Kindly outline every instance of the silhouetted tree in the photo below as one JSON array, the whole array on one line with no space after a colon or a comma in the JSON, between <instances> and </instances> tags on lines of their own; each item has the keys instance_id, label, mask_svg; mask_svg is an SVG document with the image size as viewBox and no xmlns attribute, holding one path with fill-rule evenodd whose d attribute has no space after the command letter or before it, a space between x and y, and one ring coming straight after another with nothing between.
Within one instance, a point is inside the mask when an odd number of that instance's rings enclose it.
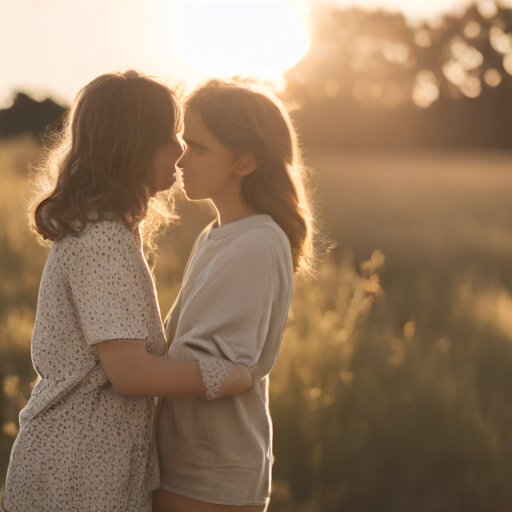
<instances>
[{"instance_id":1,"label":"silhouetted tree","mask_svg":"<svg viewBox=\"0 0 512 512\"><path fill-rule=\"evenodd\" d=\"M0 111L0 136L18 135L25 133L30 133L37 136L46 132L48 126L53 125L53 128L57 128L60 120L66 111L65 107L62 107L50 99L47 99L41 102L36 101L23 93L18 93L11 107Z\"/></svg>"}]
</instances>

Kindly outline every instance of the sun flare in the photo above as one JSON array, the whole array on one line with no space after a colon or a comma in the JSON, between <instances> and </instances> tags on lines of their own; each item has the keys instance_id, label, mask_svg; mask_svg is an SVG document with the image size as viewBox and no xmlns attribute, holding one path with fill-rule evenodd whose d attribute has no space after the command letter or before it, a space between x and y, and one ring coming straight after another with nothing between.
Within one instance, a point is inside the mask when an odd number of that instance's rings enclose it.
<instances>
[{"instance_id":1,"label":"sun flare","mask_svg":"<svg viewBox=\"0 0 512 512\"><path fill-rule=\"evenodd\" d=\"M307 52L309 43L306 29L299 13L289 2L273 0L225 1L184 0L177 3L173 10L173 27L169 42L173 51L190 64L205 74L251 74L267 79L279 79L285 70L300 60Z\"/></svg>"}]
</instances>

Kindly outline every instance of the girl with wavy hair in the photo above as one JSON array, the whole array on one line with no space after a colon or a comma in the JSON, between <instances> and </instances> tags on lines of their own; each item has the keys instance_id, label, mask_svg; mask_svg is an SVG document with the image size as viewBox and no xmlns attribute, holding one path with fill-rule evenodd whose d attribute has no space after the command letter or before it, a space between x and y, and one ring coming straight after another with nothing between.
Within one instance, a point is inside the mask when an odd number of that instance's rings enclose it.
<instances>
[{"instance_id":1,"label":"girl with wavy hair","mask_svg":"<svg viewBox=\"0 0 512 512\"><path fill-rule=\"evenodd\" d=\"M153 280L142 252L141 222L158 227L157 210L169 221L172 216L156 193L170 189L174 182L175 165L184 150L177 135L181 127L181 108L172 90L160 80L130 70L100 75L84 87L78 95L60 144L51 152L46 167L50 190L36 201L32 216L33 227L42 240L51 244L41 283L32 342L32 359L39 377L28 404L20 414L20 430L12 451L3 497L5 512L109 511L136 512L151 510L152 491L160 486L154 431L154 397L212 397L246 390L252 382L247 368L204 357L198 362L174 360L164 356L166 345ZM205 387L203 374L214 369L228 379L212 388ZM151 229L146 232L146 242L151 243Z\"/></svg>"},{"instance_id":2,"label":"girl with wavy hair","mask_svg":"<svg viewBox=\"0 0 512 512\"><path fill-rule=\"evenodd\" d=\"M301 162L296 133L284 107L277 98L243 84L211 80L191 93L185 103L184 139L187 147L177 166L182 167L184 192L190 200L210 199L218 216L199 237L188 263L181 289L167 319L167 335L170 357L191 361L205 354L248 365L254 384L247 392L213 401L202 401L192 398L165 398L158 403L157 435L162 487L155 493L154 512L219 512L236 508L257 512L265 510L269 501L272 460L272 427L268 405L268 376L277 358L292 296L294 271L309 271L313 258L312 248L313 218L305 187L305 170Z\"/></svg>"}]
</instances>

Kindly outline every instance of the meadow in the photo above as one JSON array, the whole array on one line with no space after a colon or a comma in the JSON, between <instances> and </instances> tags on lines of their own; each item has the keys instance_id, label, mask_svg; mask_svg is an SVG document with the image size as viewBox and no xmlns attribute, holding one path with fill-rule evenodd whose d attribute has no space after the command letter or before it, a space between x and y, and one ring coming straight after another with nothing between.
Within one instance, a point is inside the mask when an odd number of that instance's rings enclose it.
<instances>
[{"instance_id":1,"label":"meadow","mask_svg":"<svg viewBox=\"0 0 512 512\"><path fill-rule=\"evenodd\" d=\"M290 316L285 331L281 355L271 375L271 407L274 424L275 465L271 512L506 512L512 507L512 222L512 154L495 152L342 152L306 151L307 164L316 171L316 200L324 229L338 246L320 260L317 277L298 277ZM31 138L0 141L0 243L0 382L0 482L4 479L10 448L17 432L17 415L29 394L35 375L30 362L30 340L39 282L47 252L28 231L24 210L30 192L26 164L36 159L40 148ZM175 297L192 242L210 217L196 206L178 203L182 221L160 240L155 273L161 309L164 316Z\"/></svg>"}]
</instances>

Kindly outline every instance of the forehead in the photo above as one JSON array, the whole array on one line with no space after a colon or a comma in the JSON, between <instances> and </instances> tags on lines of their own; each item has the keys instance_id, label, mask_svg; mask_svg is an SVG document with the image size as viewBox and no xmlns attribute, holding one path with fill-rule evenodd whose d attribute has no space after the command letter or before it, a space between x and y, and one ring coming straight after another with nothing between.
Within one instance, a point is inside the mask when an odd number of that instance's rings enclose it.
<instances>
[{"instance_id":1,"label":"forehead","mask_svg":"<svg viewBox=\"0 0 512 512\"><path fill-rule=\"evenodd\" d=\"M201 143L203 144L209 142L220 143L205 125L199 113L191 109L187 109L184 118L184 132L183 137L185 141Z\"/></svg>"}]
</instances>

